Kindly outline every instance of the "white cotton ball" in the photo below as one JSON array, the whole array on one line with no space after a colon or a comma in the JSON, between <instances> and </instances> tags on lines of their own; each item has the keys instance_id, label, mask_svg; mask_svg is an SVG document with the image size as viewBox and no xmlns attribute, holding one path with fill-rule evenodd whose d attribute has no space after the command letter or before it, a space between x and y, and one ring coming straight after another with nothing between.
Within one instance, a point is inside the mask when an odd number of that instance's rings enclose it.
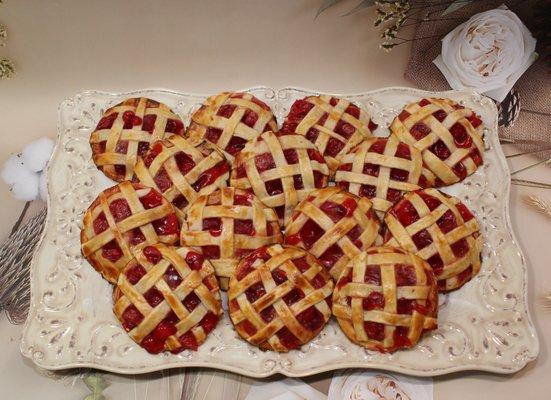
<instances>
[{"instance_id":1,"label":"white cotton ball","mask_svg":"<svg viewBox=\"0 0 551 400\"><path fill-rule=\"evenodd\" d=\"M13 184L11 190L15 198L19 200L26 201L31 201L37 198L39 191L39 178L38 174L28 171L26 171L27 176L19 180Z\"/></svg>"},{"instance_id":2,"label":"white cotton ball","mask_svg":"<svg viewBox=\"0 0 551 400\"><path fill-rule=\"evenodd\" d=\"M47 201L47 193L46 174L44 170L43 172L39 174L39 195L41 199L45 202Z\"/></svg>"},{"instance_id":3,"label":"white cotton ball","mask_svg":"<svg viewBox=\"0 0 551 400\"><path fill-rule=\"evenodd\" d=\"M2 179L4 180L6 184L11 185L18 181L22 173L24 174L27 170L23 164L21 158L17 155L12 155L5 163L2 170L1 175Z\"/></svg>"},{"instance_id":4,"label":"white cotton ball","mask_svg":"<svg viewBox=\"0 0 551 400\"><path fill-rule=\"evenodd\" d=\"M23 149L22 154L22 159L25 166L29 169L34 172L39 172L44 169L49 159L54 147L54 142L51 138L43 137L33 142L32 142Z\"/></svg>"}]
</instances>

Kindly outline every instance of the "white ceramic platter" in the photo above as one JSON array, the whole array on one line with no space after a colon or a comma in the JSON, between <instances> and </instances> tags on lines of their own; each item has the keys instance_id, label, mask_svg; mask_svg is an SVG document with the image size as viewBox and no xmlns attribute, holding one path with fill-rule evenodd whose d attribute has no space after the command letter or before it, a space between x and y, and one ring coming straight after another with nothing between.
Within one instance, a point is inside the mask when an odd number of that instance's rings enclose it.
<instances>
[{"instance_id":1,"label":"white ceramic platter","mask_svg":"<svg viewBox=\"0 0 551 400\"><path fill-rule=\"evenodd\" d=\"M431 93L408 88L389 88L345 97L365 107L380 126L376 133L381 136L388 133L386 127L406 103L430 96L449 97L475 110L486 124L484 166L463 182L444 189L463 200L479 220L485 240L482 269L478 276L459 290L440 297L439 329L426 335L414 349L388 354L371 352L353 344L341 333L335 321L331 321L317 338L300 349L284 354L260 351L239 339L226 315L197 352L185 351L177 355L167 354L151 355L134 343L119 325L112 311L111 286L81 257L79 235L83 213L99 192L113 184L93 165L88 138L104 110L128 97L146 96L169 104L188 123L191 114L205 97L164 90L148 90L119 94L85 92L63 102L60 107L59 133L56 147L48 168L48 213L45 230L33 260L31 270L32 297L30 313L25 326L21 344L21 352L41 367L49 369L89 367L127 374L133 374L177 367L199 366L227 370L250 376L261 377L279 373L289 376L302 376L343 368L375 368L422 376L434 376L462 370L481 370L503 373L517 372L538 355L538 340L527 309L526 263L512 231L508 211L510 177L497 135L497 110L491 100L471 92ZM294 100L315 93L297 89L255 88L248 90L272 107L280 124Z\"/></svg>"}]
</instances>

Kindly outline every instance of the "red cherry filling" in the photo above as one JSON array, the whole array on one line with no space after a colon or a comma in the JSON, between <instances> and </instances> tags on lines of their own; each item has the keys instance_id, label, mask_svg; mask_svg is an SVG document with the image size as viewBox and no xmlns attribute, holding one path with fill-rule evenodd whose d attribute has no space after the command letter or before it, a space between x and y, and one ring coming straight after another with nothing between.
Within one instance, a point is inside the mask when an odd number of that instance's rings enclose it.
<instances>
[{"instance_id":1,"label":"red cherry filling","mask_svg":"<svg viewBox=\"0 0 551 400\"><path fill-rule=\"evenodd\" d=\"M267 193L271 196L283 193L283 189L281 180L279 179L276 179L268 181L265 182L265 186Z\"/></svg>"},{"instance_id":2,"label":"red cherry filling","mask_svg":"<svg viewBox=\"0 0 551 400\"><path fill-rule=\"evenodd\" d=\"M156 114L148 114L143 117L142 130L147 132L151 134L153 133L157 116Z\"/></svg>"},{"instance_id":3,"label":"red cherry filling","mask_svg":"<svg viewBox=\"0 0 551 400\"><path fill-rule=\"evenodd\" d=\"M472 144L472 138L467 132L464 126L458 122L450 128L450 132L454 138L455 144L460 148L469 148Z\"/></svg>"},{"instance_id":4,"label":"red cherry filling","mask_svg":"<svg viewBox=\"0 0 551 400\"><path fill-rule=\"evenodd\" d=\"M185 175L190 171L191 171L196 164L195 163L191 157L187 154L183 152L179 152L175 154L175 160L178 167L180 171L183 175Z\"/></svg>"},{"instance_id":5,"label":"red cherry filling","mask_svg":"<svg viewBox=\"0 0 551 400\"><path fill-rule=\"evenodd\" d=\"M153 221L152 224L157 234L162 236L165 235L171 235L179 233L179 223L176 215L172 213L166 217L158 220Z\"/></svg>"},{"instance_id":6,"label":"red cherry filling","mask_svg":"<svg viewBox=\"0 0 551 400\"><path fill-rule=\"evenodd\" d=\"M378 341L383 341L385 337L384 329L384 325L380 323L369 321L365 321L364 324L364 329L369 339L375 340Z\"/></svg>"},{"instance_id":7,"label":"red cherry filling","mask_svg":"<svg viewBox=\"0 0 551 400\"><path fill-rule=\"evenodd\" d=\"M467 170L465 166L462 162L459 162L453 166L452 169L456 175L457 175L460 180L464 179L467 175Z\"/></svg>"},{"instance_id":8,"label":"red cherry filling","mask_svg":"<svg viewBox=\"0 0 551 400\"><path fill-rule=\"evenodd\" d=\"M144 267L139 264L135 264L125 272L125 275L130 284L135 285L146 273L146 271Z\"/></svg>"},{"instance_id":9,"label":"red cherry filling","mask_svg":"<svg viewBox=\"0 0 551 400\"><path fill-rule=\"evenodd\" d=\"M255 164L256 168L259 173L263 172L267 170L276 168L275 162L272 155L269 153L266 153L255 156Z\"/></svg>"},{"instance_id":10,"label":"red cherry filling","mask_svg":"<svg viewBox=\"0 0 551 400\"><path fill-rule=\"evenodd\" d=\"M155 354L162 352L165 348L165 342L167 338L175 334L177 330L174 324L170 322L166 321L161 321L153 331L144 338L140 344L150 353Z\"/></svg>"},{"instance_id":11,"label":"red cherry filling","mask_svg":"<svg viewBox=\"0 0 551 400\"><path fill-rule=\"evenodd\" d=\"M183 300L183 302L182 302L189 312L192 312L201 302L201 301L194 291L193 291L187 295Z\"/></svg>"},{"instance_id":12,"label":"red cherry filling","mask_svg":"<svg viewBox=\"0 0 551 400\"><path fill-rule=\"evenodd\" d=\"M432 114L439 122L443 122L445 118L446 118L448 114L443 110L441 109L436 111Z\"/></svg>"},{"instance_id":13,"label":"red cherry filling","mask_svg":"<svg viewBox=\"0 0 551 400\"><path fill-rule=\"evenodd\" d=\"M109 226L109 224L103 211L98 216L93 222L93 227L95 235L96 234L98 234L106 230Z\"/></svg>"},{"instance_id":14,"label":"red cherry filling","mask_svg":"<svg viewBox=\"0 0 551 400\"><path fill-rule=\"evenodd\" d=\"M233 136L228 143L228 144L225 149L228 153L234 156L241 151L244 147L247 141L246 140L242 138L237 136Z\"/></svg>"},{"instance_id":15,"label":"red cherry filling","mask_svg":"<svg viewBox=\"0 0 551 400\"><path fill-rule=\"evenodd\" d=\"M340 153L344 147L344 143L332 137L328 140L326 148L324 152L324 155L332 157L334 157Z\"/></svg>"},{"instance_id":16,"label":"red cherry filling","mask_svg":"<svg viewBox=\"0 0 551 400\"><path fill-rule=\"evenodd\" d=\"M161 168L154 177L153 179L159 190L159 191L164 192L172 186L172 181L168 175L164 168Z\"/></svg>"},{"instance_id":17,"label":"red cherry filling","mask_svg":"<svg viewBox=\"0 0 551 400\"><path fill-rule=\"evenodd\" d=\"M125 111L122 118L124 122L124 129L131 129L133 126L142 125L142 120L140 117L136 116L134 112L132 111Z\"/></svg>"},{"instance_id":18,"label":"red cherry filling","mask_svg":"<svg viewBox=\"0 0 551 400\"><path fill-rule=\"evenodd\" d=\"M126 154L128 149L128 141L124 140L120 141L118 141L115 148L115 152L118 153L122 154Z\"/></svg>"},{"instance_id":19,"label":"red cherry filling","mask_svg":"<svg viewBox=\"0 0 551 400\"><path fill-rule=\"evenodd\" d=\"M363 185L360 187L359 194L362 197L372 198L376 197L376 187L371 185Z\"/></svg>"},{"instance_id":20,"label":"red cherry filling","mask_svg":"<svg viewBox=\"0 0 551 400\"><path fill-rule=\"evenodd\" d=\"M408 329L409 328L400 326L395 329L393 337L394 337L394 346L398 348L407 347L411 347L411 342L408 337Z\"/></svg>"},{"instance_id":21,"label":"red cherry filling","mask_svg":"<svg viewBox=\"0 0 551 400\"><path fill-rule=\"evenodd\" d=\"M187 199L181 194L179 194L172 200L172 204L177 208L183 210L189 203Z\"/></svg>"},{"instance_id":22,"label":"red cherry filling","mask_svg":"<svg viewBox=\"0 0 551 400\"><path fill-rule=\"evenodd\" d=\"M391 179L396 181L403 182L407 181L407 180L409 176L409 171L399 169L395 168L392 168L390 172L390 177Z\"/></svg>"},{"instance_id":23,"label":"red cherry filling","mask_svg":"<svg viewBox=\"0 0 551 400\"><path fill-rule=\"evenodd\" d=\"M415 208L412 203L406 200L404 200L397 203L394 208L391 212L400 222L404 226L409 226L420 218Z\"/></svg>"},{"instance_id":24,"label":"red cherry filling","mask_svg":"<svg viewBox=\"0 0 551 400\"><path fill-rule=\"evenodd\" d=\"M141 197L139 199L145 209L150 209L161 205L163 201L163 198L161 194L156 191L152 189L148 192L148 193Z\"/></svg>"},{"instance_id":25,"label":"red cherry filling","mask_svg":"<svg viewBox=\"0 0 551 400\"><path fill-rule=\"evenodd\" d=\"M121 318L122 320L122 324L124 328L127 332L132 330L135 327L140 324L144 317L135 306L131 304L131 305L127 307L123 313Z\"/></svg>"},{"instance_id":26,"label":"red cherry filling","mask_svg":"<svg viewBox=\"0 0 551 400\"><path fill-rule=\"evenodd\" d=\"M303 326L313 332L314 332L321 328L325 321L322 313L315 307L311 306L304 311L298 314L296 318Z\"/></svg>"},{"instance_id":27,"label":"red cherry filling","mask_svg":"<svg viewBox=\"0 0 551 400\"><path fill-rule=\"evenodd\" d=\"M350 104L345 111L345 113L349 114L358 119L360 118L360 109L354 104Z\"/></svg>"},{"instance_id":28,"label":"red cherry filling","mask_svg":"<svg viewBox=\"0 0 551 400\"><path fill-rule=\"evenodd\" d=\"M217 143L218 140L222 133L222 130L217 128L208 127L205 134L205 138L211 142L213 143Z\"/></svg>"},{"instance_id":29,"label":"red cherry filling","mask_svg":"<svg viewBox=\"0 0 551 400\"><path fill-rule=\"evenodd\" d=\"M292 334L290 330L286 327L281 328L276 334L282 345L288 349L294 349L299 347L300 343L296 336Z\"/></svg>"},{"instance_id":30,"label":"red cherry filling","mask_svg":"<svg viewBox=\"0 0 551 400\"><path fill-rule=\"evenodd\" d=\"M442 140L438 140L438 141L433 144L433 145L429 147L429 150L436 155L439 159L444 160L446 160L451 154L450 150Z\"/></svg>"},{"instance_id":31,"label":"red cherry filling","mask_svg":"<svg viewBox=\"0 0 551 400\"><path fill-rule=\"evenodd\" d=\"M300 272L305 273L310 267L310 265L306 259L306 257L301 257L292 260L293 264L298 268Z\"/></svg>"},{"instance_id":32,"label":"red cherry filling","mask_svg":"<svg viewBox=\"0 0 551 400\"><path fill-rule=\"evenodd\" d=\"M222 223L221 218L217 217L211 217L209 218L204 218L202 222L202 230L205 231L209 231L210 235L216 237L220 236L222 228Z\"/></svg>"},{"instance_id":33,"label":"red cherry filling","mask_svg":"<svg viewBox=\"0 0 551 400\"><path fill-rule=\"evenodd\" d=\"M417 192L418 195L422 198L429 209L431 212L435 209L441 204L440 200L432 196L431 196L424 192Z\"/></svg>"},{"instance_id":34,"label":"red cherry filling","mask_svg":"<svg viewBox=\"0 0 551 400\"><path fill-rule=\"evenodd\" d=\"M229 165L225 161L221 161L213 167L205 171L199 176L197 180L192 186L195 191L199 192L201 188L205 187L212 184L221 176L225 173L229 171Z\"/></svg>"},{"instance_id":35,"label":"red cherry filling","mask_svg":"<svg viewBox=\"0 0 551 400\"><path fill-rule=\"evenodd\" d=\"M305 297L304 293L301 289L295 288L294 288L285 295L282 298L285 303L289 306L301 300Z\"/></svg>"},{"instance_id":36,"label":"red cherry filling","mask_svg":"<svg viewBox=\"0 0 551 400\"><path fill-rule=\"evenodd\" d=\"M419 104L419 106L423 107L430 104L432 103L430 101L426 99L422 99L418 104Z\"/></svg>"},{"instance_id":37,"label":"red cherry filling","mask_svg":"<svg viewBox=\"0 0 551 400\"><path fill-rule=\"evenodd\" d=\"M274 307L272 306L270 306L260 312L260 315L264 322L268 323L272 321L275 316L276 313Z\"/></svg>"},{"instance_id":38,"label":"red cherry filling","mask_svg":"<svg viewBox=\"0 0 551 400\"><path fill-rule=\"evenodd\" d=\"M374 123L371 119L368 124L368 129L372 132L374 131L378 128L378 124Z\"/></svg>"},{"instance_id":39,"label":"red cherry filling","mask_svg":"<svg viewBox=\"0 0 551 400\"><path fill-rule=\"evenodd\" d=\"M288 244L296 244L302 241L306 249L310 249L317 240L323 235L324 231L316 222L309 218L297 234L288 236L286 240Z\"/></svg>"},{"instance_id":40,"label":"red cherry filling","mask_svg":"<svg viewBox=\"0 0 551 400\"><path fill-rule=\"evenodd\" d=\"M207 258L210 259L219 259L220 257L220 249L218 245L206 245L201 247L202 254Z\"/></svg>"},{"instance_id":41,"label":"red cherry filling","mask_svg":"<svg viewBox=\"0 0 551 400\"><path fill-rule=\"evenodd\" d=\"M174 290L179 286L182 281L181 277L173 266L172 265L165 271L164 278L164 279L168 286L173 290Z\"/></svg>"},{"instance_id":42,"label":"red cherry filling","mask_svg":"<svg viewBox=\"0 0 551 400\"><path fill-rule=\"evenodd\" d=\"M199 321L199 326L201 326L206 334L210 333L214 328L218 322L219 319L220 318L210 311L201 319L200 323Z\"/></svg>"},{"instance_id":43,"label":"red cherry filling","mask_svg":"<svg viewBox=\"0 0 551 400\"><path fill-rule=\"evenodd\" d=\"M468 255L469 248L468 241L467 243L466 239L462 239L450 245L455 257L459 258L464 257L467 253Z\"/></svg>"},{"instance_id":44,"label":"red cherry filling","mask_svg":"<svg viewBox=\"0 0 551 400\"><path fill-rule=\"evenodd\" d=\"M357 129L352 125L348 123L341 119L337 123L334 129L334 132L338 134L347 139L351 137Z\"/></svg>"},{"instance_id":45,"label":"red cherry filling","mask_svg":"<svg viewBox=\"0 0 551 400\"><path fill-rule=\"evenodd\" d=\"M447 233L456 228L457 226L457 222L455 217L452 211L451 210L447 210L436 222L439 227L443 233Z\"/></svg>"},{"instance_id":46,"label":"red cherry filling","mask_svg":"<svg viewBox=\"0 0 551 400\"><path fill-rule=\"evenodd\" d=\"M234 222L234 233L238 234L242 234L246 235L253 236L256 234L252 220L247 220L235 219Z\"/></svg>"},{"instance_id":47,"label":"red cherry filling","mask_svg":"<svg viewBox=\"0 0 551 400\"><path fill-rule=\"evenodd\" d=\"M372 310L380 310L384 308L385 304L385 300L383 294L379 292L371 292L367 297L363 299L362 303L363 309L367 311Z\"/></svg>"},{"instance_id":48,"label":"red cherry filling","mask_svg":"<svg viewBox=\"0 0 551 400\"><path fill-rule=\"evenodd\" d=\"M365 163L362 171L363 173L364 174L372 176L378 177L380 170L380 166L378 165L373 164L369 163Z\"/></svg>"},{"instance_id":49,"label":"red cherry filling","mask_svg":"<svg viewBox=\"0 0 551 400\"><path fill-rule=\"evenodd\" d=\"M411 127L410 132L413 137L417 140L419 140L428 135L431 131L429 127L425 124L423 122L419 122L417 123Z\"/></svg>"},{"instance_id":50,"label":"red cherry filling","mask_svg":"<svg viewBox=\"0 0 551 400\"><path fill-rule=\"evenodd\" d=\"M165 131L165 132L170 133L176 134L177 135L182 136L184 127L182 121L175 119L168 119L166 124Z\"/></svg>"},{"instance_id":51,"label":"red cherry filling","mask_svg":"<svg viewBox=\"0 0 551 400\"><path fill-rule=\"evenodd\" d=\"M480 118L474 113L471 114L471 115L467 117L467 118L471 124L475 129L482 124L482 122Z\"/></svg>"},{"instance_id":52,"label":"red cherry filling","mask_svg":"<svg viewBox=\"0 0 551 400\"><path fill-rule=\"evenodd\" d=\"M287 281L287 276L284 270L277 269L273 271L272 270L271 275L276 285L279 285Z\"/></svg>"},{"instance_id":53,"label":"red cherry filling","mask_svg":"<svg viewBox=\"0 0 551 400\"><path fill-rule=\"evenodd\" d=\"M101 119L96 127L96 130L110 129L112 126L118 115L118 113L116 112L102 118Z\"/></svg>"},{"instance_id":54,"label":"red cherry filling","mask_svg":"<svg viewBox=\"0 0 551 400\"><path fill-rule=\"evenodd\" d=\"M344 254L341 249L337 244L333 244L318 258L321 263L329 270L335 265Z\"/></svg>"},{"instance_id":55,"label":"red cherry filling","mask_svg":"<svg viewBox=\"0 0 551 400\"><path fill-rule=\"evenodd\" d=\"M258 282L248 288L245 292L245 294L247 298L250 303L253 303L261 297L265 295L266 293L265 289L262 282Z\"/></svg>"},{"instance_id":56,"label":"red cherry filling","mask_svg":"<svg viewBox=\"0 0 551 400\"><path fill-rule=\"evenodd\" d=\"M434 273L437 277L443 272L444 266L443 262L441 258L438 254L435 254L427 260L428 264L430 265L433 270Z\"/></svg>"},{"instance_id":57,"label":"red cherry filling","mask_svg":"<svg viewBox=\"0 0 551 400\"><path fill-rule=\"evenodd\" d=\"M115 240L112 240L106 244L102 247L102 256L110 261L114 262L121 258L123 254L122 250Z\"/></svg>"},{"instance_id":58,"label":"red cherry filling","mask_svg":"<svg viewBox=\"0 0 551 400\"><path fill-rule=\"evenodd\" d=\"M200 270L204 262L204 257L203 255L193 251L191 251L186 254L185 260L186 262L192 270Z\"/></svg>"},{"instance_id":59,"label":"red cherry filling","mask_svg":"<svg viewBox=\"0 0 551 400\"><path fill-rule=\"evenodd\" d=\"M152 287L147 291L145 292L143 296L151 307L155 307L159 304L164 300L164 297L160 291L154 287Z\"/></svg>"},{"instance_id":60,"label":"red cherry filling","mask_svg":"<svg viewBox=\"0 0 551 400\"><path fill-rule=\"evenodd\" d=\"M399 264L395 266L395 270L396 284L399 286L414 286L417 282L417 278L415 273L415 269L410 265L405 265Z\"/></svg>"},{"instance_id":61,"label":"red cherry filling","mask_svg":"<svg viewBox=\"0 0 551 400\"><path fill-rule=\"evenodd\" d=\"M425 229L424 229L413 235L412 236L412 240L417 248L417 250L420 250L430 245L433 241L431 236L429 232Z\"/></svg>"},{"instance_id":62,"label":"red cherry filling","mask_svg":"<svg viewBox=\"0 0 551 400\"><path fill-rule=\"evenodd\" d=\"M474 218L473 214L470 211L464 204L460 203L459 202L456 206L460 214L464 221L465 222L466 222Z\"/></svg>"},{"instance_id":63,"label":"red cherry filling","mask_svg":"<svg viewBox=\"0 0 551 400\"><path fill-rule=\"evenodd\" d=\"M398 115L398 119L403 122L405 120L411 115L408 111L404 110Z\"/></svg>"},{"instance_id":64,"label":"red cherry filling","mask_svg":"<svg viewBox=\"0 0 551 400\"><path fill-rule=\"evenodd\" d=\"M333 202L329 201L324 202L319 208L326 213L330 217L333 222L337 222L345 217L349 217L353 215L354 211L357 207L357 202L351 198L347 198L341 204L337 204Z\"/></svg>"},{"instance_id":65,"label":"red cherry filling","mask_svg":"<svg viewBox=\"0 0 551 400\"><path fill-rule=\"evenodd\" d=\"M146 239L142 232L140 228L135 228L130 231L129 231L125 234L127 241L131 246L135 246L139 244L144 242Z\"/></svg>"},{"instance_id":66,"label":"red cherry filling","mask_svg":"<svg viewBox=\"0 0 551 400\"><path fill-rule=\"evenodd\" d=\"M319 273L315 275L311 282L312 286L316 289L318 289L322 287L326 284L327 281L326 280L321 274L322 273Z\"/></svg>"},{"instance_id":67,"label":"red cherry filling","mask_svg":"<svg viewBox=\"0 0 551 400\"><path fill-rule=\"evenodd\" d=\"M180 336L179 341L182 347L182 349L186 349L190 350L197 351L198 348L198 344L196 339L195 336L191 330Z\"/></svg>"},{"instance_id":68,"label":"red cherry filling","mask_svg":"<svg viewBox=\"0 0 551 400\"><path fill-rule=\"evenodd\" d=\"M251 110L246 110L241 120L241 122L248 126L248 127L253 128L256 123L258 119L258 114L255 112Z\"/></svg>"},{"instance_id":69,"label":"red cherry filling","mask_svg":"<svg viewBox=\"0 0 551 400\"><path fill-rule=\"evenodd\" d=\"M144 248L143 253L147 260L153 264L157 264L162 258L162 254L161 253L156 247L152 246L148 246Z\"/></svg>"},{"instance_id":70,"label":"red cherry filling","mask_svg":"<svg viewBox=\"0 0 551 400\"><path fill-rule=\"evenodd\" d=\"M156 141L150 148L149 152L144 156L143 160L146 167L149 167L152 163L155 158L162 152L163 148L162 144L160 141Z\"/></svg>"},{"instance_id":71,"label":"red cherry filling","mask_svg":"<svg viewBox=\"0 0 551 400\"><path fill-rule=\"evenodd\" d=\"M371 265L367 265L364 277L364 282L368 284L381 285L381 277L380 268L377 266Z\"/></svg>"},{"instance_id":72,"label":"red cherry filling","mask_svg":"<svg viewBox=\"0 0 551 400\"><path fill-rule=\"evenodd\" d=\"M114 218L116 222L118 222L130 216L131 212L128 202L124 199L114 199L109 205L110 211Z\"/></svg>"}]
</instances>

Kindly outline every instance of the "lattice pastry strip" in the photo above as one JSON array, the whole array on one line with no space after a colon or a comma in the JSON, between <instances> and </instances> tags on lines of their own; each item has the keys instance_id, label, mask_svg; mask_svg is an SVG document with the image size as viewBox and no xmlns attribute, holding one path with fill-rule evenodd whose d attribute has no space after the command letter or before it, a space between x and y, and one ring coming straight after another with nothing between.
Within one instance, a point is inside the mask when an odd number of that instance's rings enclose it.
<instances>
[{"instance_id":1,"label":"lattice pastry strip","mask_svg":"<svg viewBox=\"0 0 551 400\"><path fill-rule=\"evenodd\" d=\"M344 99L326 95L310 96L294 102L286 118L282 128L283 132L300 134L315 144L326 159L331 170L335 171L339 164L340 157L348 152L363 140L372 136L372 131L378 127L372 122L368 114L357 106Z\"/></svg>"},{"instance_id":2,"label":"lattice pastry strip","mask_svg":"<svg viewBox=\"0 0 551 400\"><path fill-rule=\"evenodd\" d=\"M443 186L452 184L462 180L476 171L479 165L483 163L482 156L484 149L482 120L472 111L449 99L441 99L432 98L419 101L421 102L408 104L401 113L395 118L390 127L392 134L397 136L400 140L413 145L421 151L425 164L436 176L436 186Z\"/></svg>"},{"instance_id":3,"label":"lattice pastry strip","mask_svg":"<svg viewBox=\"0 0 551 400\"><path fill-rule=\"evenodd\" d=\"M182 137L174 135L164 140L153 143L150 150L143 158L139 158L135 168L136 177L141 183L159 190L168 201L172 203L180 220L183 221L185 209L200 195L213 193L218 188L227 186L227 181L229 177L229 165L221 153L202 142L198 144L191 142Z\"/></svg>"},{"instance_id":4,"label":"lattice pastry strip","mask_svg":"<svg viewBox=\"0 0 551 400\"><path fill-rule=\"evenodd\" d=\"M250 343L263 349L285 352L299 347L314 338L327 322L331 314L329 301L333 288L333 283L329 275L318 261L304 250L290 246L276 245L262 247L242 259L230 281L230 288L228 294L230 317L239 335Z\"/></svg>"},{"instance_id":5,"label":"lattice pastry strip","mask_svg":"<svg viewBox=\"0 0 551 400\"><path fill-rule=\"evenodd\" d=\"M201 140L205 139L214 144L227 158L231 162L234 158L243 148L247 141L254 140L260 133L270 130L277 131L277 123L271 109L264 103L249 93L241 93L223 92L207 98L201 108L192 115L191 122L187 135L196 140Z\"/></svg>"},{"instance_id":6,"label":"lattice pastry strip","mask_svg":"<svg viewBox=\"0 0 551 400\"><path fill-rule=\"evenodd\" d=\"M227 290L229 279L241 257L264 245L275 243L281 243L283 239L275 212L261 203L253 194L233 187L226 187L207 195L200 196L189 207L181 234L181 243L199 249L211 261L220 280L221 289Z\"/></svg>"},{"instance_id":7,"label":"lattice pastry strip","mask_svg":"<svg viewBox=\"0 0 551 400\"><path fill-rule=\"evenodd\" d=\"M369 349L384 352L390 352L402 348L409 348L415 345L424 331L437 328L437 310L438 302L436 282L431 269L426 262L402 249L389 247L372 247L354 257L344 269L333 294L333 312L342 330L350 340Z\"/></svg>"},{"instance_id":8,"label":"lattice pastry strip","mask_svg":"<svg viewBox=\"0 0 551 400\"><path fill-rule=\"evenodd\" d=\"M156 244L134 252L136 258L131 260L120 275L114 293L114 312L131 338L151 353L157 353L166 350L177 353L185 349L196 350L205 340L209 332L214 328L223 312L221 305L219 290L212 265L198 253L186 247L179 248Z\"/></svg>"},{"instance_id":9,"label":"lattice pastry strip","mask_svg":"<svg viewBox=\"0 0 551 400\"><path fill-rule=\"evenodd\" d=\"M416 148L398 140L396 136L391 136L387 138L371 138L364 141L342 157L342 161L335 175L335 181L338 186L356 195L369 198L373 203L373 207L382 218L387 209L398 201L405 192L433 186L435 177L430 171L425 168L421 154Z\"/></svg>"},{"instance_id":10,"label":"lattice pastry strip","mask_svg":"<svg viewBox=\"0 0 551 400\"><path fill-rule=\"evenodd\" d=\"M155 190L144 186L140 184L124 181L101 192L85 213L81 233L81 247L82 253L92 265L98 271L108 280L113 283L117 281L119 273L132 257L132 250L160 242L170 244L177 243L180 226L172 206Z\"/></svg>"},{"instance_id":11,"label":"lattice pastry strip","mask_svg":"<svg viewBox=\"0 0 551 400\"><path fill-rule=\"evenodd\" d=\"M313 192L296 207L291 220L287 223L285 231L285 243L298 246L307 250L320 260L334 279L338 279L342 270L352 257L375 244L381 244L381 238L379 234L380 224L372 209L372 202L366 198L360 198L337 187L327 187Z\"/></svg>"},{"instance_id":12,"label":"lattice pastry strip","mask_svg":"<svg viewBox=\"0 0 551 400\"><path fill-rule=\"evenodd\" d=\"M92 158L98 168L104 172L106 176L117 181L131 180L134 174L134 167L139 156L144 156L149 149L150 143L172 134L183 135L184 125L180 118L166 105L144 97L128 99L117 105L105 111L103 117L90 137L90 144L92 148Z\"/></svg>"},{"instance_id":13,"label":"lattice pastry strip","mask_svg":"<svg viewBox=\"0 0 551 400\"><path fill-rule=\"evenodd\" d=\"M455 289L461 286L479 272L481 265L481 253L483 242L478 223L467 207L456 198L445 194L435 189L427 189L408 193L395 205L391 208L385 217L386 228L385 239L385 244L391 246L399 246L417 255L428 262L433 269L439 285L439 289L445 291Z\"/></svg>"},{"instance_id":14,"label":"lattice pastry strip","mask_svg":"<svg viewBox=\"0 0 551 400\"><path fill-rule=\"evenodd\" d=\"M266 132L259 136L256 140L249 142L232 163L231 186L252 191L267 206L275 209L282 226L290 218L293 208L313 190L326 186L328 181L329 171L324 159L315 146L302 136L294 134L283 134L271 132Z\"/></svg>"}]
</instances>

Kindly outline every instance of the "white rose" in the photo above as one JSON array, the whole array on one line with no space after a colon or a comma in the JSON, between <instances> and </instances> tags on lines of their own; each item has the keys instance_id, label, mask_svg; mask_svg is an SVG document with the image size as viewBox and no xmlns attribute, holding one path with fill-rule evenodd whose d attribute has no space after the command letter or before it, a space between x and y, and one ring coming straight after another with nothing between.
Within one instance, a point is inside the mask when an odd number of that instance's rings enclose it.
<instances>
[{"instance_id":1,"label":"white rose","mask_svg":"<svg viewBox=\"0 0 551 400\"><path fill-rule=\"evenodd\" d=\"M535 47L536 43L530 32L514 13L503 6L497 9L487 11L475 15L446 35L442 41L442 53L433 61L444 75L453 89L471 89L484 94L498 101L502 101L518 79L536 59Z\"/></svg>"}]
</instances>

